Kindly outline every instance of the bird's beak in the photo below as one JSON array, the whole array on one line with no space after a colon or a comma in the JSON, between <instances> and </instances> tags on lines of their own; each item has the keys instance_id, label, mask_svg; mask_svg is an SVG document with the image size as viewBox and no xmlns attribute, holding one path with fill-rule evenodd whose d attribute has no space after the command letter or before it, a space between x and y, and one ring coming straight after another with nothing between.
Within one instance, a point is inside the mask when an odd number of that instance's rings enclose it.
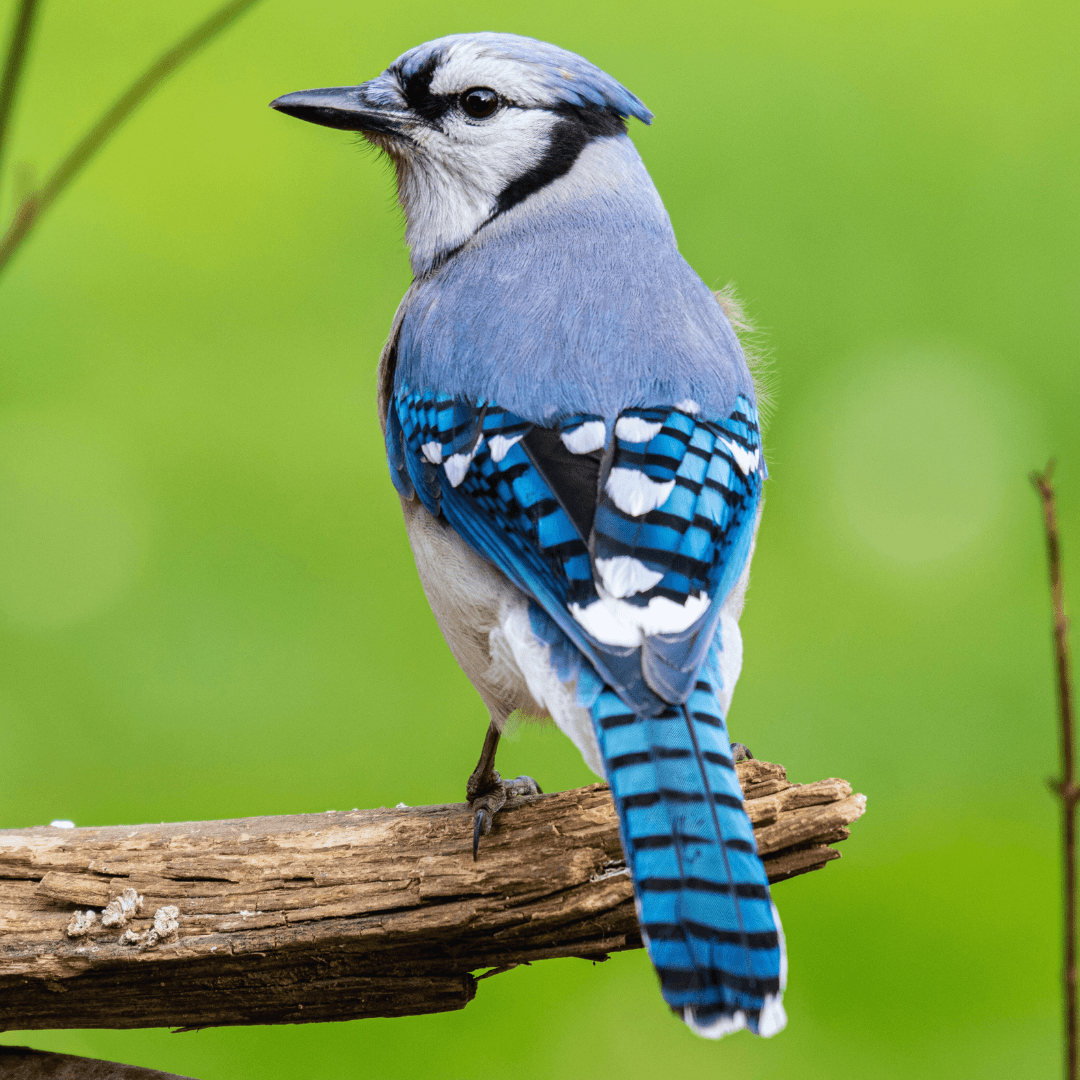
<instances>
[{"instance_id":1,"label":"bird's beak","mask_svg":"<svg viewBox=\"0 0 1080 1080\"><path fill-rule=\"evenodd\" d=\"M358 86L315 89L286 94L271 102L270 107L294 117L320 125L343 130L369 132L392 136L404 136L406 126L413 118L404 109L398 92L381 78Z\"/></svg>"}]
</instances>

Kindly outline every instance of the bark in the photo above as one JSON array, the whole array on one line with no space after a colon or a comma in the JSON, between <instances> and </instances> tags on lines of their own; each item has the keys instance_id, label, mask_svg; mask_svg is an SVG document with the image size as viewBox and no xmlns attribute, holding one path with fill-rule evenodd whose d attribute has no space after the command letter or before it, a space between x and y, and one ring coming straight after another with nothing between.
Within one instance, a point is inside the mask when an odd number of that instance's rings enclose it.
<instances>
[{"instance_id":1,"label":"bark","mask_svg":"<svg viewBox=\"0 0 1080 1080\"><path fill-rule=\"evenodd\" d=\"M472 820L464 804L190 823L70 829L46 827L0 831L0 1029L181 1027L308 1022L429 1013L462 1008L474 997L479 979L537 960L571 956L594 960L642 945L612 801L605 784L514 800L499 814L474 863L471 854ZM801 786L787 783L783 767L750 760L737 766L761 855L773 883L822 867L840 854L828 845L844 839L866 804L845 781L832 779Z\"/></svg>"},{"instance_id":2,"label":"bark","mask_svg":"<svg viewBox=\"0 0 1080 1080\"><path fill-rule=\"evenodd\" d=\"M6 1080L187 1080L191 1079L151 1069L64 1054L47 1052L19 1046L0 1046L0 1075Z\"/></svg>"}]
</instances>

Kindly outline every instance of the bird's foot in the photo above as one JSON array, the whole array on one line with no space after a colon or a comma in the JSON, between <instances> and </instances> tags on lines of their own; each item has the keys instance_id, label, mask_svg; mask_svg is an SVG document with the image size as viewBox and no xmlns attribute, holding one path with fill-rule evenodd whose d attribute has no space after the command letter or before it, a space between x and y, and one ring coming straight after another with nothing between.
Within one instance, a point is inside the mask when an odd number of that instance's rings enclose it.
<instances>
[{"instance_id":1,"label":"bird's foot","mask_svg":"<svg viewBox=\"0 0 1080 1080\"><path fill-rule=\"evenodd\" d=\"M504 782L497 771L491 770L482 788L479 784L475 785L471 779L467 789L470 809L474 816L473 839L473 859L477 860L480 837L490 833L494 816L504 805L509 798L527 795L541 794L542 790L535 780L528 776L520 776Z\"/></svg>"},{"instance_id":2,"label":"bird's foot","mask_svg":"<svg viewBox=\"0 0 1080 1080\"><path fill-rule=\"evenodd\" d=\"M754 760L754 756L747 746L737 742L731 744L733 759L734 763L746 760Z\"/></svg>"}]
</instances>

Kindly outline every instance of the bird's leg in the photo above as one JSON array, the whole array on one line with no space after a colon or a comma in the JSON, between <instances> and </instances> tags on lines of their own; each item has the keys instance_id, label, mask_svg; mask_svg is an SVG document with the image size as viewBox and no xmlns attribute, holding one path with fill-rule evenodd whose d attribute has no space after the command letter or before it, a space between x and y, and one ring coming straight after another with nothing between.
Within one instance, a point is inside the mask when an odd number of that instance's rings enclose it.
<instances>
[{"instance_id":1,"label":"bird's leg","mask_svg":"<svg viewBox=\"0 0 1080 1080\"><path fill-rule=\"evenodd\" d=\"M731 744L733 759L734 763L746 760L753 760L754 756L747 746L741 743L733 742Z\"/></svg>"},{"instance_id":2,"label":"bird's leg","mask_svg":"<svg viewBox=\"0 0 1080 1080\"><path fill-rule=\"evenodd\" d=\"M543 793L534 779L526 775L504 782L493 766L500 737L500 730L492 720L488 729L479 761L466 785L466 796L474 817L473 842L473 858L477 859L480 836L489 834L494 816L502 808L508 797Z\"/></svg>"}]
</instances>

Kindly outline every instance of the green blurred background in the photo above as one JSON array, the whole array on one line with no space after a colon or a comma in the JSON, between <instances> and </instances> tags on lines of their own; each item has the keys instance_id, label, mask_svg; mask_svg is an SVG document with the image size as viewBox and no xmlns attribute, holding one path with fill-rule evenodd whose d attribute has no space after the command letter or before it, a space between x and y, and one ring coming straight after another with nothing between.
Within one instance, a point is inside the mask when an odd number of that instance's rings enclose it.
<instances>
[{"instance_id":1,"label":"green blurred background","mask_svg":"<svg viewBox=\"0 0 1080 1080\"><path fill-rule=\"evenodd\" d=\"M1077 8L1048 0L826 0L404 4L263 1L146 102L43 223L0 282L0 823L15 828L67 817L81 825L193 819L460 800L487 722L481 704L445 648L420 591L382 454L373 403L376 357L409 274L389 168L347 134L298 123L265 107L280 92L365 80L410 46L449 32L495 28L540 37L584 54L626 83L657 113L653 128L632 127L690 262L714 288L733 280L768 337L777 407L766 434L772 477L744 625L746 664L731 716L734 735L802 781L842 775L869 796L869 812L829 869L776 887L790 948L789 1029L768 1043L742 1034L715 1044L696 1039L665 1011L643 953L620 955L601 967L570 959L498 976L460 1014L343 1024L198 1031L7 1033L1 1040L151 1066L204 1079L297 1078L647 1077L1049 1077L1059 1072L1057 815L1044 780L1056 767L1047 595L1039 515L1025 472L1057 453L1067 556L1080 550ZM206 0L45 2L7 161L46 170L149 60L211 9ZM529 729L501 750L503 774L529 771L551 791L591 780L575 749L554 729ZM0 205L5 221L14 203L9 168ZM1069 580L1080 605L1080 561ZM15 4L1 0L5 33Z\"/></svg>"}]
</instances>

